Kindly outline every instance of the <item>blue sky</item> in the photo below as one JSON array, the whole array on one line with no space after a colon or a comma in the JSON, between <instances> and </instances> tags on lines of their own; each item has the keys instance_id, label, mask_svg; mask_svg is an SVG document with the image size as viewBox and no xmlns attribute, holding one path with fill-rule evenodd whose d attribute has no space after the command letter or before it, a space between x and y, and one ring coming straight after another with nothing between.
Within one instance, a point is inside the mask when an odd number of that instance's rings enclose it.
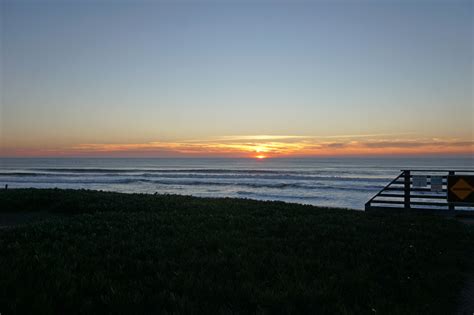
<instances>
[{"instance_id":1,"label":"blue sky","mask_svg":"<svg viewBox=\"0 0 474 315\"><path fill-rule=\"evenodd\" d=\"M381 140L468 141L473 140L473 6L471 1L179 1L129 1L1 1L1 40L2 144L9 150L47 148L64 149L84 144L119 144L187 141L239 135L286 135L306 137L325 137L353 135L387 135Z\"/></svg>"}]
</instances>

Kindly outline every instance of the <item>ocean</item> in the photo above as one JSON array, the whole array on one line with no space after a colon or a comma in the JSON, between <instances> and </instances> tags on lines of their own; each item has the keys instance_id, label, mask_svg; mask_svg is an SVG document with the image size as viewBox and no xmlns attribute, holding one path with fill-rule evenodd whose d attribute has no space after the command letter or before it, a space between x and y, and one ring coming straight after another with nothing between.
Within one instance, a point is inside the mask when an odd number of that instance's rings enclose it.
<instances>
[{"instance_id":1,"label":"ocean","mask_svg":"<svg viewBox=\"0 0 474 315\"><path fill-rule=\"evenodd\" d=\"M461 169L474 170L474 157L432 157L400 158L391 157L387 158L298 158L258 159L164 158L0 158L0 186L8 184L10 188L50 188L87 189L133 193L181 194L203 197L224 197L247 198L261 200L276 200L321 206L363 209L365 202L399 174L401 169Z\"/></svg>"}]
</instances>

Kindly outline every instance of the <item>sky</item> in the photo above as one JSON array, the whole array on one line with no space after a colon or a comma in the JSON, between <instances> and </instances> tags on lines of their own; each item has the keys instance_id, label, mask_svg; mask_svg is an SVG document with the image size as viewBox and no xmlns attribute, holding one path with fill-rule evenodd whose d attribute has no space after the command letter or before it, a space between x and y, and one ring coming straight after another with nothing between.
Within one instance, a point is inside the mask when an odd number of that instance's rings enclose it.
<instances>
[{"instance_id":1,"label":"sky","mask_svg":"<svg viewBox=\"0 0 474 315\"><path fill-rule=\"evenodd\" d=\"M474 155L473 54L473 2L452 0L376 1L280 1L276 0L236 1L125 1L97 0L19 1L0 0L0 156L134 156L161 157L190 156L256 157L449 154L454 155Z\"/></svg>"}]
</instances>

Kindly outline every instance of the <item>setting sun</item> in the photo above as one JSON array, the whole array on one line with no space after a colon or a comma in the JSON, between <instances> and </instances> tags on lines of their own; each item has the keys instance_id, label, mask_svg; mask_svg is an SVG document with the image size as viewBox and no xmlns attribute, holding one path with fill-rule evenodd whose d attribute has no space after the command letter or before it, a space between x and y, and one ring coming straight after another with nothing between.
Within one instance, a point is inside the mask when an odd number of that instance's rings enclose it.
<instances>
[{"instance_id":1,"label":"setting sun","mask_svg":"<svg viewBox=\"0 0 474 315\"><path fill-rule=\"evenodd\" d=\"M263 155L258 155L256 156L255 157L255 158L260 159L264 159L267 157Z\"/></svg>"}]
</instances>

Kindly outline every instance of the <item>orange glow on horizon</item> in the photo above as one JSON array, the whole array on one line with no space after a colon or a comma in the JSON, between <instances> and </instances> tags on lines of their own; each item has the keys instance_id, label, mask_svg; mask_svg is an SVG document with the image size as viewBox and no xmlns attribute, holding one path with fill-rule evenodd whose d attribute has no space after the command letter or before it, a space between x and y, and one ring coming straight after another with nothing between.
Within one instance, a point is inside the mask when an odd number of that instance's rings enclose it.
<instances>
[{"instance_id":1,"label":"orange glow on horizon","mask_svg":"<svg viewBox=\"0 0 474 315\"><path fill-rule=\"evenodd\" d=\"M59 156L97 156L126 157L227 157L236 158L243 157L260 159L285 157L352 156L421 155L469 155L474 156L474 141L470 139L448 138L422 138L411 136L368 135L364 136L346 135L329 137L289 136L234 136L216 138L198 139L175 141L160 141L140 143L81 143L63 147L43 146L32 147L11 145L0 148L0 156L21 157L48 156L52 157Z\"/></svg>"}]
</instances>

